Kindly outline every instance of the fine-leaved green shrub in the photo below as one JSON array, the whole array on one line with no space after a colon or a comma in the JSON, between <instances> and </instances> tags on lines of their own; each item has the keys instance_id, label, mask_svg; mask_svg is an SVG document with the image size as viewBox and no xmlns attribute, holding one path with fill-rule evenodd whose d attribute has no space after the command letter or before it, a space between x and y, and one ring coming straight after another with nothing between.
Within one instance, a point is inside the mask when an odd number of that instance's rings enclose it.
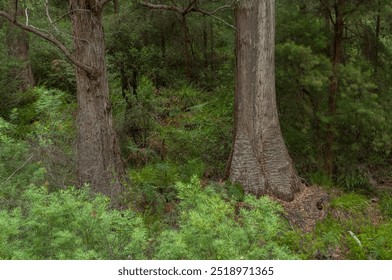
<instances>
[{"instance_id":1,"label":"fine-leaved green shrub","mask_svg":"<svg viewBox=\"0 0 392 280\"><path fill-rule=\"evenodd\" d=\"M18 205L20 196L29 184L36 183L44 183L46 170L42 167L40 163L35 162L35 158L37 154L37 150L33 151L30 150L26 142L15 137L16 133L16 126L6 121L0 117L0 209L8 209Z\"/></svg>"},{"instance_id":2,"label":"fine-leaved green shrub","mask_svg":"<svg viewBox=\"0 0 392 280\"><path fill-rule=\"evenodd\" d=\"M10 211L4 210L0 212L0 259L140 259L145 258L144 254L147 244L147 232L140 217L129 211L120 211L109 209L109 202L106 197L99 195L91 198L87 189L81 189L77 190L73 188L49 193L47 188L30 187L22 197L23 206Z\"/></svg>"},{"instance_id":3,"label":"fine-leaved green shrub","mask_svg":"<svg viewBox=\"0 0 392 280\"><path fill-rule=\"evenodd\" d=\"M297 257L289 249L280 243L280 237L286 229L279 215L280 207L266 197L258 199L252 196L246 196L243 202L237 203L226 201L211 188L207 187L203 190L198 179L194 176L190 183L177 183L176 188L178 193L180 216L177 229L165 230L158 239L155 256L158 259L289 259Z\"/></svg>"}]
</instances>

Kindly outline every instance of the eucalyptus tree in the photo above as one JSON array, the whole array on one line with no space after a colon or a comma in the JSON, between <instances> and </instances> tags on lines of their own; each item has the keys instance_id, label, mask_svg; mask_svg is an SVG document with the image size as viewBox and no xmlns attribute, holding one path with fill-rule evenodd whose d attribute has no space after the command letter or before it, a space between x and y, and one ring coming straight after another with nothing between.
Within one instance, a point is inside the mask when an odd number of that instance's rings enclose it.
<instances>
[{"instance_id":1,"label":"eucalyptus tree","mask_svg":"<svg viewBox=\"0 0 392 280\"><path fill-rule=\"evenodd\" d=\"M62 16L56 19L51 16L51 2L47 0L22 1L12 0L14 11L18 11L23 6L24 14L11 13L6 10L1 10L0 15L18 28L31 33L51 43L58 48L75 67L78 109L77 114L77 172L79 184L89 183L94 191L100 192L116 199L122 190L122 180L124 172L120 156L118 140L113 125L112 112L109 95L109 89L105 59L105 46L103 26L102 22L103 10L108 3L113 1L116 7L117 1L109 0L69 0L67 5L62 4L65 10ZM57 27L58 21L69 19L71 23L71 30L66 34L72 38L72 49L68 48L59 34L65 32ZM36 28L31 21L33 14L40 12L47 17L47 28Z\"/></svg>"},{"instance_id":2,"label":"eucalyptus tree","mask_svg":"<svg viewBox=\"0 0 392 280\"><path fill-rule=\"evenodd\" d=\"M270 193L284 200L291 201L294 197L294 193L300 189L300 182L284 142L280 128L276 103L275 84L275 63L274 59L275 43L275 1L271 0L254 1L250 0L244 0L239 2L236 12L236 77L235 100L235 133L232 153L228 169L230 179L241 184L246 192L252 193L258 196L266 193Z\"/></svg>"}]
</instances>

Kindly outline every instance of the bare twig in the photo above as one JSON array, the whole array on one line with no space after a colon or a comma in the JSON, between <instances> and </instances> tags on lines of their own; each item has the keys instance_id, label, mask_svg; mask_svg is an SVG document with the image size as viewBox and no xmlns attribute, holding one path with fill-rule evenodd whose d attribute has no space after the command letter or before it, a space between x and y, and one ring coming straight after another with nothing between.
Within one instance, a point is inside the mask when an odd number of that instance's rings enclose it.
<instances>
[{"instance_id":1,"label":"bare twig","mask_svg":"<svg viewBox=\"0 0 392 280\"><path fill-rule=\"evenodd\" d=\"M223 23L227 26L231 28L236 29L237 28L233 25L227 22L223 19L215 15L217 12L230 7L229 5L226 5L219 7L213 11L208 11L202 10L195 6L196 1L192 0L187 7L182 9L175 5L171 6L162 4L153 4L148 2L142 1L139 3L142 5L149 8L154 9L169 10L174 11L182 15L183 16L187 14L192 12L196 12L213 17L215 19Z\"/></svg>"},{"instance_id":2,"label":"bare twig","mask_svg":"<svg viewBox=\"0 0 392 280\"><path fill-rule=\"evenodd\" d=\"M0 184L0 186L4 185L8 181L20 170L31 160L38 151L38 148L25 162L10 175L4 182Z\"/></svg>"},{"instance_id":3,"label":"bare twig","mask_svg":"<svg viewBox=\"0 0 392 280\"><path fill-rule=\"evenodd\" d=\"M28 10L26 7L25 11L26 25L29 25L29 21ZM16 17L14 21L16 22Z\"/></svg>"},{"instance_id":4,"label":"bare twig","mask_svg":"<svg viewBox=\"0 0 392 280\"><path fill-rule=\"evenodd\" d=\"M49 5L48 0L45 0L45 9L47 17L50 23L57 33L60 33L56 26L54 24L51 18L49 11Z\"/></svg>"},{"instance_id":5,"label":"bare twig","mask_svg":"<svg viewBox=\"0 0 392 280\"><path fill-rule=\"evenodd\" d=\"M215 15L214 14L214 13L198 9L194 9L195 12L198 12L205 15L211 16L213 18L218 20L223 23L227 26L235 30L236 30L236 27L233 25L227 22L223 19Z\"/></svg>"},{"instance_id":6,"label":"bare twig","mask_svg":"<svg viewBox=\"0 0 392 280\"><path fill-rule=\"evenodd\" d=\"M174 11L178 13L183 14L184 10L183 10L176 6L171 6L160 4L154 4L143 1L141 1L140 4L149 8L153 9L170 10Z\"/></svg>"}]
</instances>

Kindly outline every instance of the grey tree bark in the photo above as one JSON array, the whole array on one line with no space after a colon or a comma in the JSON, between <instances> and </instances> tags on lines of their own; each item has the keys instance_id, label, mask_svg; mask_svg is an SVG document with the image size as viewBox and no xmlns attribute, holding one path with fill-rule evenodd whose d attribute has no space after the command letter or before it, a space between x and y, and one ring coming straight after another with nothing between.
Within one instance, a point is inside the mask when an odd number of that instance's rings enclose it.
<instances>
[{"instance_id":1,"label":"grey tree bark","mask_svg":"<svg viewBox=\"0 0 392 280\"><path fill-rule=\"evenodd\" d=\"M76 66L77 96L78 104L77 131L78 129L77 149L78 173L78 181L82 183L90 183L93 189L116 199L121 191L121 178L124 173L120 156L118 140L113 127L112 114L110 103L108 82L105 58L105 46L102 22L102 12L103 6L97 5L95 0L70 0L71 18L74 42L74 56L76 60L94 69L96 73L90 73Z\"/></svg>"},{"instance_id":2,"label":"grey tree bark","mask_svg":"<svg viewBox=\"0 0 392 280\"><path fill-rule=\"evenodd\" d=\"M257 195L270 194L287 201L293 200L294 194L299 188L301 182L296 172L284 142L280 128L276 103L275 84L275 64L274 60L275 36L275 0L242 0L237 8L236 15L236 78L235 101L235 131L233 149L228 169L231 181L240 183L245 191Z\"/></svg>"}]
</instances>

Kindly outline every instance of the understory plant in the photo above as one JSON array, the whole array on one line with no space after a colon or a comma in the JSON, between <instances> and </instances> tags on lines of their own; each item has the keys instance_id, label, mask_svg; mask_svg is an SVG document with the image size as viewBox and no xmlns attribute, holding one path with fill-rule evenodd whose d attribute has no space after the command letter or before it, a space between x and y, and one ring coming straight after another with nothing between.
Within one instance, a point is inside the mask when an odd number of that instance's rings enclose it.
<instances>
[{"instance_id":1,"label":"understory plant","mask_svg":"<svg viewBox=\"0 0 392 280\"><path fill-rule=\"evenodd\" d=\"M180 216L177 229L164 230L159 237L154 258L159 259L292 259L297 257L285 245L280 242L280 236L287 229L279 214L281 210L278 204L265 197L258 199L252 196L246 196L242 202L229 201L225 200L210 187L203 189L197 177L193 177L190 183L177 183L176 187L178 194Z\"/></svg>"},{"instance_id":2,"label":"understory plant","mask_svg":"<svg viewBox=\"0 0 392 280\"><path fill-rule=\"evenodd\" d=\"M109 199L100 195L92 197L87 188L79 189L70 188L53 192L49 192L45 187L32 187L27 189L22 198L24 207L19 207L12 210L0 210L0 259L136 259L141 259L145 258L144 252L147 245L147 231L141 218L136 214L127 210L118 211L109 208Z\"/></svg>"}]
</instances>

